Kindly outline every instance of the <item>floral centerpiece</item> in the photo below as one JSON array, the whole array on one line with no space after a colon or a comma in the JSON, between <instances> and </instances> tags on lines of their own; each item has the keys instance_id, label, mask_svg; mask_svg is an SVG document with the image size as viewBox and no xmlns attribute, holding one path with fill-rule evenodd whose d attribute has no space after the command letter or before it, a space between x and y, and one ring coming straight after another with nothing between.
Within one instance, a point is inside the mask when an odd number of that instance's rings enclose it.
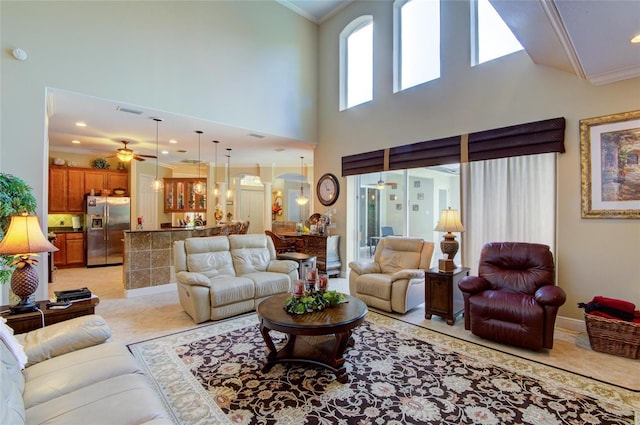
<instances>
[{"instance_id":1,"label":"floral centerpiece","mask_svg":"<svg viewBox=\"0 0 640 425\"><path fill-rule=\"evenodd\" d=\"M274 216L278 214L282 211L282 206L277 204L274 204L272 207L272 215L274 215Z\"/></svg>"},{"instance_id":2,"label":"floral centerpiece","mask_svg":"<svg viewBox=\"0 0 640 425\"><path fill-rule=\"evenodd\" d=\"M299 314L303 314L309 312L320 311L329 307L335 306L346 301L346 297L342 293L332 290L317 291L312 289L313 290L305 290L301 296L291 295L286 299L284 308L288 313Z\"/></svg>"}]
</instances>

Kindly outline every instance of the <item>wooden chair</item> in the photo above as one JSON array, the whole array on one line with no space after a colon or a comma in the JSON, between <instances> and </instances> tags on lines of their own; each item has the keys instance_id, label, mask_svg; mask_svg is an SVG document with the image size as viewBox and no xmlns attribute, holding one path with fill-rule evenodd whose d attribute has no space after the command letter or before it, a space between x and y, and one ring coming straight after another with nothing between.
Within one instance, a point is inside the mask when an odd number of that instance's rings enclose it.
<instances>
[{"instance_id":1,"label":"wooden chair","mask_svg":"<svg viewBox=\"0 0 640 425\"><path fill-rule=\"evenodd\" d=\"M297 244L297 239L293 238L284 238L275 234L271 231L265 230L265 234L271 238L273 242L277 254L289 252L297 252L298 245Z\"/></svg>"}]
</instances>

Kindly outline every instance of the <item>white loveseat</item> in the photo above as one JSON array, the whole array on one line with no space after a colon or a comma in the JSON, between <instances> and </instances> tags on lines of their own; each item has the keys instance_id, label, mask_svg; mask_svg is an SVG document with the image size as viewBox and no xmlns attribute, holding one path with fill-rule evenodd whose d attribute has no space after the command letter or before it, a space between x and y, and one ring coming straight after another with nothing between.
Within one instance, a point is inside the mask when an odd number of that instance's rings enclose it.
<instances>
[{"instance_id":1,"label":"white loveseat","mask_svg":"<svg viewBox=\"0 0 640 425\"><path fill-rule=\"evenodd\" d=\"M0 318L0 425L45 424L49 425L90 424L94 425L143 424L153 425L172 424L160 400L135 359L124 345L113 342L107 342L111 335L109 327L101 316L90 315L80 317L14 336L11 329Z\"/></svg>"},{"instance_id":2,"label":"white loveseat","mask_svg":"<svg viewBox=\"0 0 640 425\"><path fill-rule=\"evenodd\" d=\"M390 312L405 313L425 301L425 270L429 269L434 249L434 244L418 238L388 236L381 239L376 248L373 261L350 262L349 286L351 295L358 297L369 306Z\"/></svg>"},{"instance_id":3,"label":"white loveseat","mask_svg":"<svg viewBox=\"0 0 640 425\"><path fill-rule=\"evenodd\" d=\"M294 261L277 259L276 252L271 238L263 234L248 234L242 235L199 237L174 242L174 261L179 299L183 308L196 323L221 319L251 311L264 299L272 295L289 291L291 282L298 278L298 263Z\"/></svg>"}]
</instances>

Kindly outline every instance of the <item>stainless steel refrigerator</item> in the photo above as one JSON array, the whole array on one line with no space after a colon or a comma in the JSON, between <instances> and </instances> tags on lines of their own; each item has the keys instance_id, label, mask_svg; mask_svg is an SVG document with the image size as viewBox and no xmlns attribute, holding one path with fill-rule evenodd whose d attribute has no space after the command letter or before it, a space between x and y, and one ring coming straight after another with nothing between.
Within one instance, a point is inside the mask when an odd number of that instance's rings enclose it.
<instances>
[{"instance_id":1,"label":"stainless steel refrigerator","mask_svg":"<svg viewBox=\"0 0 640 425\"><path fill-rule=\"evenodd\" d=\"M85 208L86 251L87 267L123 264L124 242L124 230L130 230L130 197L87 196Z\"/></svg>"}]
</instances>

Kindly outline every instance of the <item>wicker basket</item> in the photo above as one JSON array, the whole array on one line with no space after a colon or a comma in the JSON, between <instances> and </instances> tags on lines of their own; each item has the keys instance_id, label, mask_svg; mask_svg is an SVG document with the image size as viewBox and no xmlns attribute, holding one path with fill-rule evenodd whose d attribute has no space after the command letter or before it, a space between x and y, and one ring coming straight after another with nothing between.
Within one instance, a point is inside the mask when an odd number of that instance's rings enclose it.
<instances>
[{"instance_id":1,"label":"wicker basket","mask_svg":"<svg viewBox=\"0 0 640 425\"><path fill-rule=\"evenodd\" d=\"M589 314L584 314L585 321L591 347L595 351L636 359L640 358L640 323L629 322L618 320L605 318Z\"/></svg>"}]
</instances>

